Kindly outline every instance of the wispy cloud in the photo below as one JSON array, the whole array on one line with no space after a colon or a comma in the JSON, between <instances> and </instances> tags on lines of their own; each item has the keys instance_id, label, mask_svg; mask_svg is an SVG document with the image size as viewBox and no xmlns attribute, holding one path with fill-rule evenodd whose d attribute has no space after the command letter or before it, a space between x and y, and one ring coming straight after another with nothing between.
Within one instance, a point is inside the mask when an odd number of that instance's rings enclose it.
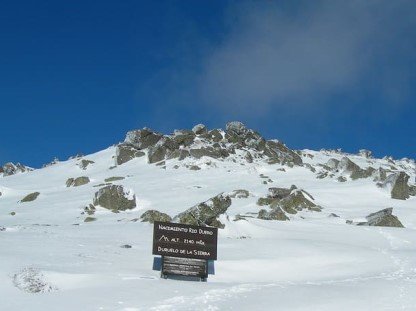
<instances>
[{"instance_id":1,"label":"wispy cloud","mask_svg":"<svg viewBox=\"0 0 416 311\"><path fill-rule=\"evenodd\" d=\"M202 65L196 84L199 96L205 102L226 110L237 110L243 113L252 113L254 109L258 111L266 111L274 107L285 107L289 104L306 106L311 104L324 103L332 96L346 92L378 92L386 102L400 102L406 92L415 58L416 12L416 2L399 0L391 1L356 1L311 1L297 2L297 6L285 7L273 2L248 2L231 7L226 22L228 28L222 39L211 47L201 61Z\"/></svg>"}]
</instances>

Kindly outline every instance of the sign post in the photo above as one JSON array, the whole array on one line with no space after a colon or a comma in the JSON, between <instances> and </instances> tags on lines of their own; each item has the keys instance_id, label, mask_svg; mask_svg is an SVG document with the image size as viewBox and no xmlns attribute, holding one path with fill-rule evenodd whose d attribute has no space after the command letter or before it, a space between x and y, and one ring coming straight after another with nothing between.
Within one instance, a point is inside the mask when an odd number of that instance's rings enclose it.
<instances>
[{"instance_id":1,"label":"sign post","mask_svg":"<svg viewBox=\"0 0 416 311\"><path fill-rule=\"evenodd\" d=\"M153 255L162 255L162 265L161 274L163 278L169 275L175 275L199 277L202 281L208 277L208 260L217 260L217 251L218 229L210 227L203 227L179 224L174 223L154 222L153 243Z\"/></svg>"}]
</instances>

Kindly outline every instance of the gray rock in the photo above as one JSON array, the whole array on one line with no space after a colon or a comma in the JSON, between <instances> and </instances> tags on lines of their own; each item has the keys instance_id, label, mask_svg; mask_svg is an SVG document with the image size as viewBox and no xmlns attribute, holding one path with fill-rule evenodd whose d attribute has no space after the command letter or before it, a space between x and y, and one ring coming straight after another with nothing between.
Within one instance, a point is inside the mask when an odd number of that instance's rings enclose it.
<instances>
[{"instance_id":1,"label":"gray rock","mask_svg":"<svg viewBox=\"0 0 416 311\"><path fill-rule=\"evenodd\" d=\"M115 177L110 177L105 179L104 181L107 183L117 181L124 180L125 178L126 177L117 176L113 176Z\"/></svg>"},{"instance_id":2,"label":"gray rock","mask_svg":"<svg viewBox=\"0 0 416 311\"><path fill-rule=\"evenodd\" d=\"M414 186L409 186L409 195L412 196L416 196L416 186L412 185Z\"/></svg>"},{"instance_id":3,"label":"gray rock","mask_svg":"<svg viewBox=\"0 0 416 311\"><path fill-rule=\"evenodd\" d=\"M272 187L268 189L269 193L268 192L268 197L274 199L282 199L290 195L293 190L297 189L298 188L294 185L293 185L289 188L284 188Z\"/></svg>"},{"instance_id":4,"label":"gray rock","mask_svg":"<svg viewBox=\"0 0 416 311\"><path fill-rule=\"evenodd\" d=\"M209 147L203 147L199 149L190 149L190 155L195 158L198 159L202 158L204 156L213 158L218 159L224 157L222 149L212 147L208 146Z\"/></svg>"},{"instance_id":5,"label":"gray rock","mask_svg":"<svg viewBox=\"0 0 416 311\"><path fill-rule=\"evenodd\" d=\"M130 145L124 144L119 144L116 149L116 165L120 165L129 161L135 158L141 157L145 155L145 153L136 149L136 148Z\"/></svg>"},{"instance_id":6,"label":"gray rock","mask_svg":"<svg viewBox=\"0 0 416 311\"><path fill-rule=\"evenodd\" d=\"M369 167L365 169L361 169L351 172L350 178L353 180L364 178L368 178L372 176L376 170L372 167Z\"/></svg>"},{"instance_id":7,"label":"gray rock","mask_svg":"<svg viewBox=\"0 0 416 311\"><path fill-rule=\"evenodd\" d=\"M148 162L151 163L156 163L165 160L165 158L169 157L170 154L179 148L179 145L172 139L168 137L163 137L153 146L148 148Z\"/></svg>"},{"instance_id":8,"label":"gray rock","mask_svg":"<svg viewBox=\"0 0 416 311\"><path fill-rule=\"evenodd\" d=\"M200 170L202 169L198 166L196 165L192 165L188 167L190 168L188 169L196 171L196 170Z\"/></svg>"},{"instance_id":9,"label":"gray rock","mask_svg":"<svg viewBox=\"0 0 416 311\"><path fill-rule=\"evenodd\" d=\"M77 164L82 170L86 170L87 168L90 164L94 164L96 162L89 160L83 159Z\"/></svg>"},{"instance_id":10,"label":"gray rock","mask_svg":"<svg viewBox=\"0 0 416 311\"><path fill-rule=\"evenodd\" d=\"M338 169L343 172L353 173L354 172L361 170L361 168L347 157L343 157L339 163L338 165Z\"/></svg>"},{"instance_id":11,"label":"gray rock","mask_svg":"<svg viewBox=\"0 0 416 311\"><path fill-rule=\"evenodd\" d=\"M193 143L196 136L194 132L193 131L183 130L176 130L174 134L173 140L179 145L177 146L189 146Z\"/></svg>"},{"instance_id":12,"label":"gray rock","mask_svg":"<svg viewBox=\"0 0 416 311\"><path fill-rule=\"evenodd\" d=\"M264 209L261 209L258 214L258 218L260 219L267 220L274 220L285 221L289 220L289 219L282 210L278 207L275 208L268 211Z\"/></svg>"},{"instance_id":13,"label":"gray rock","mask_svg":"<svg viewBox=\"0 0 416 311\"><path fill-rule=\"evenodd\" d=\"M182 160L190 156L190 152L188 150L182 149L176 149L178 150L174 150L167 155L167 159L173 159L178 158L176 159Z\"/></svg>"},{"instance_id":14,"label":"gray rock","mask_svg":"<svg viewBox=\"0 0 416 311\"><path fill-rule=\"evenodd\" d=\"M389 175L383 185L385 187L387 187L391 189L391 198L396 199L405 200L409 198L410 193L410 189L408 183L410 176L405 173L405 172L402 171L400 172Z\"/></svg>"},{"instance_id":15,"label":"gray rock","mask_svg":"<svg viewBox=\"0 0 416 311\"><path fill-rule=\"evenodd\" d=\"M141 221L144 222L154 223L155 221L164 222L170 222L173 220L172 219L168 214L160 212L156 210L149 210L145 212L140 216Z\"/></svg>"},{"instance_id":16,"label":"gray rock","mask_svg":"<svg viewBox=\"0 0 416 311\"><path fill-rule=\"evenodd\" d=\"M206 129L205 125L201 124L199 124L195 125L192 129L192 131L197 135L199 135L207 133L207 129Z\"/></svg>"},{"instance_id":17,"label":"gray rock","mask_svg":"<svg viewBox=\"0 0 416 311\"><path fill-rule=\"evenodd\" d=\"M343 176L339 176L337 179L338 182L345 182L348 180Z\"/></svg>"},{"instance_id":18,"label":"gray rock","mask_svg":"<svg viewBox=\"0 0 416 311\"><path fill-rule=\"evenodd\" d=\"M246 126L241 122L237 121L233 121L226 124L226 131L228 132L232 132L238 135L243 135L247 130Z\"/></svg>"},{"instance_id":19,"label":"gray rock","mask_svg":"<svg viewBox=\"0 0 416 311\"><path fill-rule=\"evenodd\" d=\"M39 192L33 192L35 193L31 193L25 196L20 202L22 203L26 202L30 202L36 200L37 198L40 194Z\"/></svg>"},{"instance_id":20,"label":"gray rock","mask_svg":"<svg viewBox=\"0 0 416 311\"><path fill-rule=\"evenodd\" d=\"M174 217L173 221L185 224L205 226L213 226L222 228L225 226L219 222L217 218L222 214L224 214L231 205L231 198L227 195L222 193L204 202L198 204L181 213Z\"/></svg>"},{"instance_id":21,"label":"gray rock","mask_svg":"<svg viewBox=\"0 0 416 311\"><path fill-rule=\"evenodd\" d=\"M282 143L276 140L271 140L267 141L263 150L264 155L265 155L271 158L278 158L282 164L287 164L291 163L295 165L301 165L303 162L300 156L295 152L291 150Z\"/></svg>"},{"instance_id":22,"label":"gray rock","mask_svg":"<svg viewBox=\"0 0 416 311\"><path fill-rule=\"evenodd\" d=\"M155 145L163 136L162 134L155 132L148 128L144 128L140 130L139 130L130 131L126 134L125 143L129 144L133 146L138 149L144 149Z\"/></svg>"},{"instance_id":23,"label":"gray rock","mask_svg":"<svg viewBox=\"0 0 416 311\"><path fill-rule=\"evenodd\" d=\"M93 202L94 206L100 206L107 209L114 211L112 212L124 211L130 209L136 208L136 198L133 192L124 188L123 186L119 185L110 185L100 189L95 194Z\"/></svg>"},{"instance_id":24,"label":"gray rock","mask_svg":"<svg viewBox=\"0 0 416 311\"><path fill-rule=\"evenodd\" d=\"M327 161L326 166L330 168L332 170L337 170L338 166L340 162L340 161L334 158L332 158Z\"/></svg>"},{"instance_id":25,"label":"gray rock","mask_svg":"<svg viewBox=\"0 0 416 311\"><path fill-rule=\"evenodd\" d=\"M84 185L89 183L90 181L90 179L89 178L85 176L80 176L82 177L73 178L69 178L66 182L66 186L69 187L76 187Z\"/></svg>"},{"instance_id":26,"label":"gray rock","mask_svg":"<svg viewBox=\"0 0 416 311\"><path fill-rule=\"evenodd\" d=\"M19 173L30 171L34 170L30 168L23 165L19 163L14 164L11 162L7 162L9 163L4 164L2 168L3 176L10 176Z\"/></svg>"},{"instance_id":27,"label":"gray rock","mask_svg":"<svg viewBox=\"0 0 416 311\"><path fill-rule=\"evenodd\" d=\"M253 163L253 157L250 152L247 151L244 156L245 160L249 163Z\"/></svg>"},{"instance_id":28,"label":"gray rock","mask_svg":"<svg viewBox=\"0 0 416 311\"><path fill-rule=\"evenodd\" d=\"M287 213L292 214L296 214L297 212L305 209L311 211L315 211L319 212L323 209L321 207L312 202L313 198L308 194L304 191L299 189L294 189L289 196L285 197L277 202L276 203L281 209Z\"/></svg>"},{"instance_id":29,"label":"gray rock","mask_svg":"<svg viewBox=\"0 0 416 311\"><path fill-rule=\"evenodd\" d=\"M403 225L396 216L392 215L393 208L387 208L371 214L369 214L366 218L367 222L365 223L359 223L358 225L378 226L391 227L404 227Z\"/></svg>"},{"instance_id":30,"label":"gray rock","mask_svg":"<svg viewBox=\"0 0 416 311\"><path fill-rule=\"evenodd\" d=\"M199 136L213 142L220 142L223 138L222 134L221 134L220 130L216 129L215 129L203 134L202 134Z\"/></svg>"},{"instance_id":31,"label":"gray rock","mask_svg":"<svg viewBox=\"0 0 416 311\"><path fill-rule=\"evenodd\" d=\"M84 221L85 222L92 222L98 220L94 217L89 216L85 218Z\"/></svg>"}]
</instances>

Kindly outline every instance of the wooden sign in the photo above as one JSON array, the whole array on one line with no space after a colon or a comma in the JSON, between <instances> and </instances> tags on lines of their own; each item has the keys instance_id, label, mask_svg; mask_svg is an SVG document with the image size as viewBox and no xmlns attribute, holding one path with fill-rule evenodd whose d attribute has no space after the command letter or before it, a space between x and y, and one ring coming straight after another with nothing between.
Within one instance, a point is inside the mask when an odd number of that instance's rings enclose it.
<instances>
[{"instance_id":1,"label":"wooden sign","mask_svg":"<svg viewBox=\"0 0 416 311\"><path fill-rule=\"evenodd\" d=\"M156 255L186 258L210 260L217 260L217 249L218 229L210 227L203 227L179 224L174 223L154 222L153 243L153 254Z\"/></svg>"}]
</instances>

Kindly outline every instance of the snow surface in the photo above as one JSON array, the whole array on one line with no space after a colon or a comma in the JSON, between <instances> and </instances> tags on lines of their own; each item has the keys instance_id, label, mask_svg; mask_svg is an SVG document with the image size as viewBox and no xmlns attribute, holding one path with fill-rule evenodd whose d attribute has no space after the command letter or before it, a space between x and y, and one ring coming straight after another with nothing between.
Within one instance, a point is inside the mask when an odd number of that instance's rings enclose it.
<instances>
[{"instance_id":1,"label":"snow surface","mask_svg":"<svg viewBox=\"0 0 416 311\"><path fill-rule=\"evenodd\" d=\"M115 147L84 157L95 162L82 171L77 164L80 159L73 159L27 173L0 178L0 226L6 229L0 232L0 310L287 310L416 310L416 196L404 201L391 199L387 190L376 187L371 178L341 183L334 178L317 179L315 174L305 167L286 167L258 162L244 165L240 162L209 160L209 166L206 159L177 161L167 161L167 168L147 164L146 157L138 158L114 168ZM207 282L197 282L160 279L158 271L152 270L152 225L133 220L149 209L155 209L173 216L220 193L243 188L250 191L250 198L234 199L226 215L220 217L226 228L219 231L218 259L215 263L215 275L210 275ZM322 212L302 212L292 216L290 221L267 221L254 218L233 222L236 214L256 217L259 208L256 204L258 197L264 197L272 186L289 188L293 184L304 189L314 197L316 203L323 207ZM83 208L91 202L103 179L120 175L127 178L112 183L124 185L136 194L137 208L116 214L99 207L95 215L97 221L84 223ZM359 227L345 224L347 219L360 219L371 213L390 206L406 228ZM314 166L333 157L340 159L343 155L329 152L304 150L314 158L303 157L304 161ZM351 156L352 160L362 167L389 167L388 161ZM84 186L67 188L65 182L69 177L88 176L92 182ZM28 275L44 286L39 293L29 293L23 290ZM37 190L41 194L34 202L18 203L24 196ZM414 164L401 160L400 164L414 180ZM184 164L200 165L203 169L196 171L185 168ZM273 182L265 185L260 174L268 176ZM120 248L127 243L133 248ZM341 217L329 217L332 212ZM179 169L173 167L181 162Z\"/></svg>"}]
</instances>

